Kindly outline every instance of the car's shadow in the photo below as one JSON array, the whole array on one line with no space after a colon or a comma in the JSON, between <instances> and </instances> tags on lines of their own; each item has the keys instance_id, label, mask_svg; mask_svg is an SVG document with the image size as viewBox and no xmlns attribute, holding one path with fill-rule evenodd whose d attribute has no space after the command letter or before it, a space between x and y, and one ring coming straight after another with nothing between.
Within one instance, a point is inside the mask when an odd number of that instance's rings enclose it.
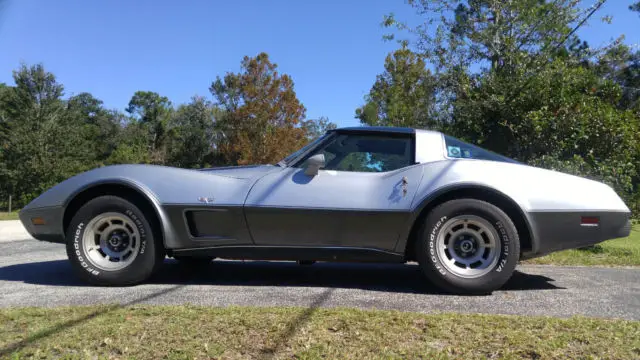
<instances>
[{"instance_id":1,"label":"car's shadow","mask_svg":"<svg viewBox=\"0 0 640 360\"><path fill-rule=\"evenodd\" d=\"M163 268L147 283L160 284L188 284L234 286L290 286L348 288L390 292L436 294L440 293L437 289L426 281L417 265L385 264L320 263L300 266L293 262L241 261L214 261L210 264L199 267L190 267L179 264L175 260L166 259ZM56 260L12 265L0 268L0 280L21 282L40 285L63 286L87 286L76 277L68 260ZM545 276L528 274L516 271L510 280L501 290L530 290L563 289L551 283L555 280Z\"/></svg>"}]
</instances>

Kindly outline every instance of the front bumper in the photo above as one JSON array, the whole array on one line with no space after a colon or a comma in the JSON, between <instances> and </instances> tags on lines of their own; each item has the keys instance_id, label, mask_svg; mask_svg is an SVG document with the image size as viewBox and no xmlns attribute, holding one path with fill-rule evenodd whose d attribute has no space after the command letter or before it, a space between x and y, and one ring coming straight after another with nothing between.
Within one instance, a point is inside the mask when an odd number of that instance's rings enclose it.
<instances>
[{"instance_id":1,"label":"front bumper","mask_svg":"<svg viewBox=\"0 0 640 360\"><path fill-rule=\"evenodd\" d=\"M536 257L558 251L589 246L607 240L629 236L631 229L630 213L621 211L559 212L532 212L528 214L532 235L532 251L524 254L523 259ZM582 224L582 217L599 218L598 226Z\"/></svg>"},{"instance_id":2,"label":"front bumper","mask_svg":"<svg viewBox=\"0 0 640 360\"><path fill-rule=\"evenodd\" d=\"M54 207L32 208L27 207L20 211L19 216L20 220L27 231L31 236L38 240L57 243L65 243L64 231L62 227L64 211L63 207ZM35 218L42 218L44 221L44 225L34 225L32 221Z\"/></svg>"}]
</instances>

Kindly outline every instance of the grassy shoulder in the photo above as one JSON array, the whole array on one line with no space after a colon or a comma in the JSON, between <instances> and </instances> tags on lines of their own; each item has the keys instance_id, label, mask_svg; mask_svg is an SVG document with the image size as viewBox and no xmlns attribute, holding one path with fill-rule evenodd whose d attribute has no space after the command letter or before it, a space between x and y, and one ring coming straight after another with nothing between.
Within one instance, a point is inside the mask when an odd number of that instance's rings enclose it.
<instances>
[{"instance_id":1,"label":"grassy shoulder","mask_svg":"<svg viewBox=\"0 0 640 360\"><path fill-rule=\"evenodd\" d=\"M575 249L558 252L543 257L525 261L525 263L562 265L581 265L590 266L594 265L601 266L640 266L640 226L636 225L632 230L630 236L626 238L611 240L583 249Z\"/></svg>"},{"instance_id":2,"label":"grassy shoulder","mask_svg":"<svg viewBox=\"0 0 640 360\"><path fill-rule=\"evenodd\" d=\"M558 319L552 318L485 315L442 314L429 315L391 311L343 309L255 308L242 307L212 308L185 306L149 306L119 307L100 306L46 309L36 308L0 309L0 357L13 359L30 358L134 358L138 359L229 358L294 358L305 359L328 358L551 358L612 358L627 359L640 357L640 322L583 318Z\"/></svg>"},{"instance_id":3,"label":"grassy shoulder","mask_svg":"<svg viewBox=\"0 0 640 360\"><path fill-rule=\"evenodd\" d=\"M12 213L6 212L0 212L0 221L7 220L18 220L18 213L16 212L10 212Z\"/></svg>"}]
</instances>

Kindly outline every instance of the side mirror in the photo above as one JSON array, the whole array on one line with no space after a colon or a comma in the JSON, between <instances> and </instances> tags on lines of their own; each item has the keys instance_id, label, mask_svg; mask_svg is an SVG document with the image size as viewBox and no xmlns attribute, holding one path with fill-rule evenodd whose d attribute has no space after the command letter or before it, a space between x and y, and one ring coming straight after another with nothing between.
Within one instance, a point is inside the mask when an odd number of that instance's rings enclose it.
<instances>
[{"instance_id":1,"label":"side mirror","mask_svg":"<svg viewBox=\"0 0 640 360\"><path fill-rule=\"evenodd\" d=\"M316 154L307 159L306 163L307 163L306 167L304 171L305 175L310 176L314 176L318 174L319 169L324 167L325 165L325 159L324 154Z\"/></svg>"}]
</instances>

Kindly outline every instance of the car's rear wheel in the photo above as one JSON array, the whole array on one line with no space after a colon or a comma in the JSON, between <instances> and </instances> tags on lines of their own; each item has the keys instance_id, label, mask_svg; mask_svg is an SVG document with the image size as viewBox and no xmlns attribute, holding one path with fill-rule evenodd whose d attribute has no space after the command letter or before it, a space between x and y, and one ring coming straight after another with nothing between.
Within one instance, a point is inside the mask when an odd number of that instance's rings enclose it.
<instances>
[{"instance_id":1,"label":"car's rear wheel","mask_svg":"<svg viewBox=\"0 0 640 360\"><path fill-rule=\"evenodd\" d=\"M519 240L517 230L510 218L499 208L489 203L473 199L458 199L446 202L433 209L427 216L422 226L416 246L416 255L426 277L437 286L449 292L463 294L484 294L500 288L508 281L516 267L519 257Z\"/></svg>"},{"instance_id":2,"label":"car's rear wheel","mask_svg":"<svg viewBox=\"0 0 640 360\"><path fill-rule=\"evenodd\" d=\"M127 200L113 196L103 196L91 200L79 209L72 219L67 231L66 240L67 254L74 268L79 276L90 283L102 285L132 285L146 280L162 263L164 256L163 248L155 241L153 219L148 217L136 206Z\"/></svg>"}]
</instances>

